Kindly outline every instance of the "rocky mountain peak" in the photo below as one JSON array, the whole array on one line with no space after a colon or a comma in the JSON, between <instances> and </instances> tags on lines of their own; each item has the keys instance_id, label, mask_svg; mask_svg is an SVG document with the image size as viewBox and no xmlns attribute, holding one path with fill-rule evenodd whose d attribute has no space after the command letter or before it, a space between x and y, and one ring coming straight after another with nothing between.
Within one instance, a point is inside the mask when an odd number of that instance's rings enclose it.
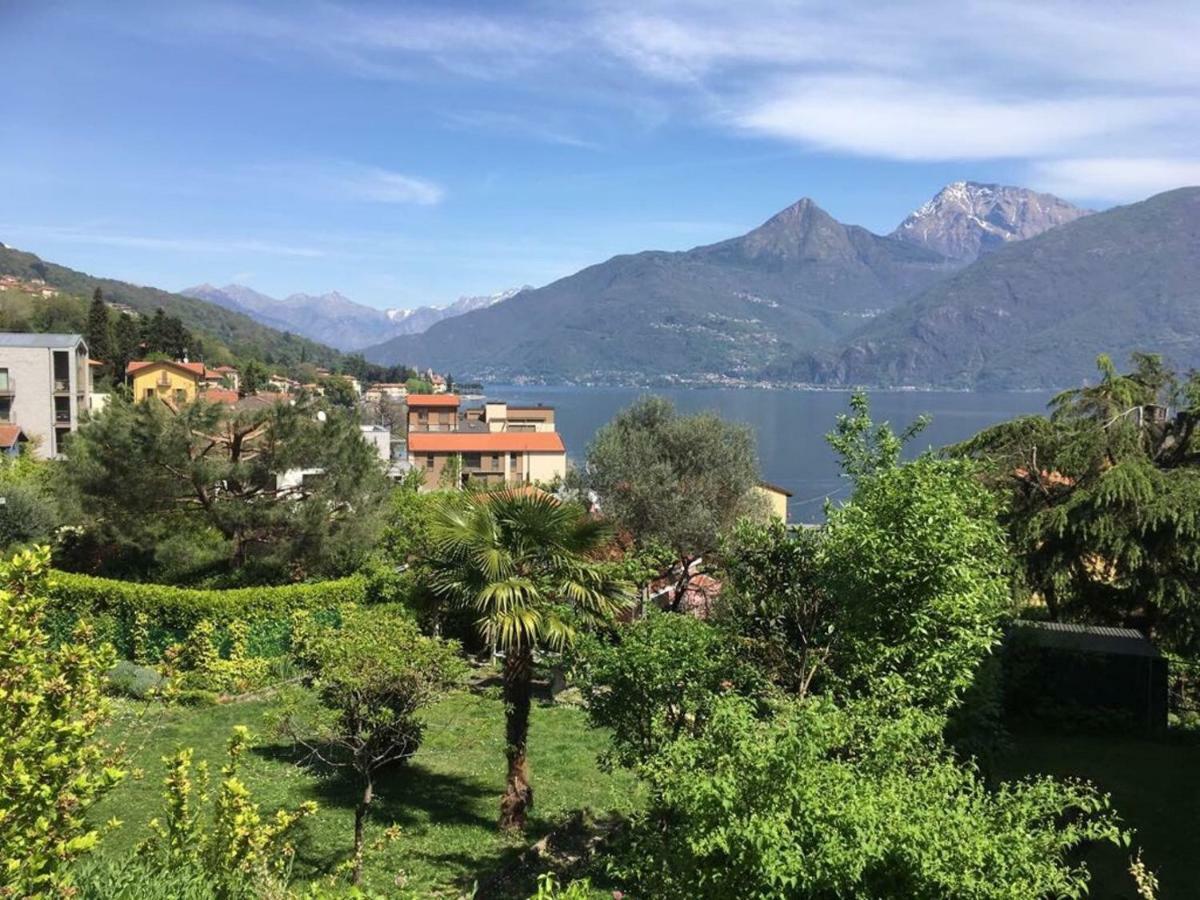
<instances>
[{"instance_id":1,"label":"rocky mountain peak","mask_svg":"<svg viewBox=\"0 0 1200 900\"><path fill-rule=\"evenodd\" d=\"M1054 227L1077 219L1089 212L1050 194L1038 193L1024 188L957 180L948 185L904 220L891 235L896 238L924 247L956 260L969 262L1006 243L1032 237Z\"/></svg>"},{"instance_id":2,"label":"rocky mountain peak","mask_svg":"<svg viewBox=\"0 0 1200 900\"><path fill-rule=\"evenodd\" d=\"M764 223L741 237L715 246L723 249L734 245L740 254L747 259L773 257L786 262L822 259L848 259L856 254L845 227L809 198L805 197L776 214Z\"/></svg>"}]
</instances>

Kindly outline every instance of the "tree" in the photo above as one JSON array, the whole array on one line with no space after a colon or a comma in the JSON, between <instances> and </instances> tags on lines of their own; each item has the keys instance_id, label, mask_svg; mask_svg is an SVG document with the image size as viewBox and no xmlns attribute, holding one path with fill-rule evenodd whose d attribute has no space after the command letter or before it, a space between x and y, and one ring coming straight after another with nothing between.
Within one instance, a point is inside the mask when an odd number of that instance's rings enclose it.
<instances>
[{"instance_id":1,"label":"tree","mask_svg":"<svg viewBox=\"0 0 1200 900\"><path fill-rule=\"evenodd\" d=\"M1003 622L1011 613L1005 540L996 520L999 505L977 479L975 467L968 462L923 458L860 478L850 503L831 512L821 547L822 583L835 612L830 622L838 642L830 663L841 690L853 694L889 692L904 702L944 711L952 709L973 681L979 665L1000 641Z\"/></svg>"},{"instance_id":2,"label":"tree","mask_svg":"<svg viewBox=\"0 0 1200 900\"><path fill-rule=\"evenodd\" d=\"M244 579L302 578L310 574L340 572L356 567L372 543L387 485L376 454L365 442L351 413L318 410L312 403L279 404L242 411L200 400L175 410L160 402L129 402L115 398L104 412L85 423L75 435L67 473L80 492L85 507L112 539L154 553L166 540L183 533L197 539L207 529L226 545L225 571Z\"/></svg>"},{"instance_id":3,"label":"tree","mask_svg":"<svg viewBox=\"0 0 1200 900\"><path fill-rule=\"evenodd\" d=\"M1024 586L1044 600L1052 619L1141 628L1176 652L1193 655L1200 650L1200 619L1196 588L1200 581L1200 375L1193 373L1181 380L1155 356L1135 353L1131 372L1121 375L1108 357L1098 359L1100 377L1096 385L1063 392L1052 400L1049 416L1028 416L987 429L949 452L981 462L986 482L1003 504L1002 521L1018 559Z\"/></svg>"},{"instance_id":4,"label":"tree","mask_svg":"<svg viewBox=\"0 0 1200 900\"><path fill-rule=\"evenodd\" d=\"M319 702L317 708L294 694L286 704L278 722L281 729L306 749L312 758L326 765L349 768L357 776L362 792L355 810L353 883L361 883L365 820L375 796L377 776L385 769L408 760L418 750L424 727L418 713L443 695L464 671L455 644L421 635L414 622L398 614L378 609L347 612L339 629L323 628L301 635L299 661L312 671L312 688Z\"/></svg>"},{"instance_id":5,"label":"tree","mask_svg":"<svg viewBox=\"0 0 1200 900\"><path fill-rule=\"evenodd\" d=\"M256 394L267 386L269 374L263 364L257 360L250 360L242 368L239 374L240 380L240 392L247 395Z\"/></svg>"},{"instance_id":6,"label":"tree","mask_svg":"<svg viewBox=\"0 0 1200 900\"><path fill-rule=\"evenodd\" d=\"M345 376L334 375L323 378L320 383L323 390L325 399L332 405L348 409L357 409L358 403L358 396L351 383Z\"/></svg>"},{"instance_id":7,"label":"tree","mask_svg":"<svg viewBox=\"0 0 1200 900\"><path fill-rule=\"evenodd\" d=\"M101 289L97 286L89 309L85 338L91 358L104 362L106 367L111 367L113 363L112 353L113 345L112 329L108 307L104 301ZM112 372L114 378L120 377L117 373Z\"/></svg>"},{"instance_id":8,"label":"tree","mask_svg":"<svg viewBox=\"0 0 1200 900\"><path fill-rule=\"evenodd\" d=\"M523 830L533 798L527 758L528 734L535 652L570 647L582 625L608 621L625 602L626 586L615 580L604 566L589 558L611 541L612 533L608 524L586 515L581 508L539 491L520 490L446 499L439 507L432 526L433 549L430 561L434 590L449 603L476 610L478 629L487 642L504 653L503 687L506 721L507 787L501 803L500 826L506 830Z\"/></svg>"},{"instance_id":9,"label":"tree","mask_svg":"<svg viewBox=\"0 0 1200 900\"><path fill-rule=\"evenodd\" d=\"M728 634L702 620L651 610L646 617L619 628L611 640L598 635L586 635L575 650L575 670L592 724L610 731L612 748L609 759L631 770L685 734L698 735L706 728L718 698L731 691L754 696L763 688L763 677Z\"/></svg>"},{"instance_id":10,"label":"tree","mask_svg":"<svg viewBox=\"0 0 1200 900\"><path fill-rule=\"evenodd\" d=\"M827 441L839 457L844 475L856 479L899 465L902 447L928 426L928 417L918 417L897 436L887 422L876 425L871 418L868 395L862 391L855 391L850 398L851 413L837 415L835 429L826 436Z\"/></svg>"},{"instance_id":11,"label":"tree","mask_svg":"<svg viewBox=\"0 0 1200 900\"><path fill-rule=\"evenodd\" d=\"M406 389L409 394L427 394L432 393L432 387L431 383L424 379L414 376L408 378L406 382Z\"/></svg>"},{"instance_id":12,"label":"tree","mask_svg":"<svg viewBox=\"0 0 1200 900\"><path fill-rule=\"evenodd\" d=\"M90 631L78 629L70 642L52 648L42 622L46 604L49 551L45 548L20 553L0 566L0 698L0 868L0 895L18 897L58 897L70 882L68 863L95 847L100 833L84 820L89 805L121 779L122 773L112 766L95 734L109 713L103 693L104 676L115 660L111 647L96 649Z\"/></svg>"},{"instance_id":13,"label":"tree","mask_svg":"<svg viewBox=\"0 0 1200 900\"><path fill-rule=\"evenodd\" d=\"M740 517L756 511L755 487L759 481L758 463L750 428L727 422L714 414L683 416L664 398L648 397L634 403L601 428L588 448L585 468L572 476L572 484L580 490L597 493L603 513L631 533L639 544L652 541L668 546L675 557L678 581L675 599L681 601L697 560L716 551L721 537Z\"/></svg>"},{"instance_id":14,"label":"tree","mask_svg":"<svg viewBox=\"0 0 1200 900\"><path fill-rule=\"evenodd\" d=\"M113 338L111 347L110 360L114 381L119 381L124 378L125 373L128 363L137 358L139 352L140 336L140 329L135 319L127 313L122 312L117 318L113 328Z\"/></svg>"},{"instance_id":15,"label":"tree","mask_svg":"<svg viewBox=\"0 0 1200 900\"><path fill-rule=\"evenodd\" d=\"M790 529L777 519L761 522L743 519L723 540L721 550L723 584L716 610L716 621L739 639L745 652L772 681L790 693L802 696L809 692L833 650L837 637L834 626L835 613L826 588L820 533L812 529Z\"/></svg>"}]
</instances>

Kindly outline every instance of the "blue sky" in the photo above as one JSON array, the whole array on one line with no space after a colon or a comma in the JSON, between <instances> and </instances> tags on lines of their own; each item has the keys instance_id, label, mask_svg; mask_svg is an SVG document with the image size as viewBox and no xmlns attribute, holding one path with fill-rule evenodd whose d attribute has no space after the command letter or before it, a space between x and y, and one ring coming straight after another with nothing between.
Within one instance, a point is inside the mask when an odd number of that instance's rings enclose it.
<instances>
[{"instance_id":1,"label":"blue sky","mask_svg":"<svg viewBox=\"0 0 1200 900\"><path fill-rule=\"evenodd\" d=\"M804 195L839 218L883 233L950 180L969 179L1028 185L1098 208L1200 180L1200 3L716 2L709 0L610 0L533 3L109 3L0 0L0 53L5 71L0 119L0 240L86 271L169 288L237 281L273 295L336 290L370 305L407 307L552 280L615 254L652 248L681 249L742 233Z\"/></svg>"}]
</instances>

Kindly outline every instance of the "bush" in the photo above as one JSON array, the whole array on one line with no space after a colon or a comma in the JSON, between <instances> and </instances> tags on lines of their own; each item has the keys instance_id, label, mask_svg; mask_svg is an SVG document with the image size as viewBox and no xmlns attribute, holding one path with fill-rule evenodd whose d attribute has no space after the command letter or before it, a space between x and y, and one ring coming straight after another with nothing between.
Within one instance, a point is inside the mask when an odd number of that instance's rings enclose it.
<instances>
[{"instance_id":1,"label":"bush","mask_svg":"<svg viewBox=\"0 0 1200 900\"><path fill-rule=\"evenodd\" d=\"M107 689L109 693L141 700L149 698L164 686L165 680L161 674L152 667L142 666L127 660L121 660L107 672Z\"/></svg>"},{"instance_id":2,"label":"bush","mask_svg":"<svg viewBox=\"0 0 1200 900\"><path fill-rule=\"evenodd\" d=\"M71 573L54 572L51 581L47 625L56 643L66 640L79 620L90 619L101 638L112 642L122 657L151 661L159 659L169 645L181 642L203 621L213 622L219 647L230 644L229 626L238 619L247 624L246 653L252 657L280 656L289 650L291 612L304 609L331 623L338 621L338 609L348 605L360 605L367 600L367 580L359 575L336 580L271 587L207 590L128 582Z\"/></svg>"}]
</instances>

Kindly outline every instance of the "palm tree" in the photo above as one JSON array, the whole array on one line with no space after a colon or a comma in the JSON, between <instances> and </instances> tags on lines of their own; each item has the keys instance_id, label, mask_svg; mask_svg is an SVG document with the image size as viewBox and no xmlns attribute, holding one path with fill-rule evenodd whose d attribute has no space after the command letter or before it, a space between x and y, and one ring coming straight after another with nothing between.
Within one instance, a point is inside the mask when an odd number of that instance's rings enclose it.
<instances>
[{"instance_id":1,"label":"palm tree","mask_svg":"<svg viewBox=\"0 0 1200 900\"><path fill-rule=\"evenodd\" d=\"M527 757L534 652L544 649L558 651L571 644L580 626L610 619L627 601L628 587L611 576L591 557L612 539L610 526L587 515L582 509L538 490L523 489L449 497L437 510L431 530L433 587L448 602L475 609L481 636L504 654L503 687L506 721L507 786L501 802L500 827L506 830L523 830L533 799Z\"/></svg>"}]
</instances>

